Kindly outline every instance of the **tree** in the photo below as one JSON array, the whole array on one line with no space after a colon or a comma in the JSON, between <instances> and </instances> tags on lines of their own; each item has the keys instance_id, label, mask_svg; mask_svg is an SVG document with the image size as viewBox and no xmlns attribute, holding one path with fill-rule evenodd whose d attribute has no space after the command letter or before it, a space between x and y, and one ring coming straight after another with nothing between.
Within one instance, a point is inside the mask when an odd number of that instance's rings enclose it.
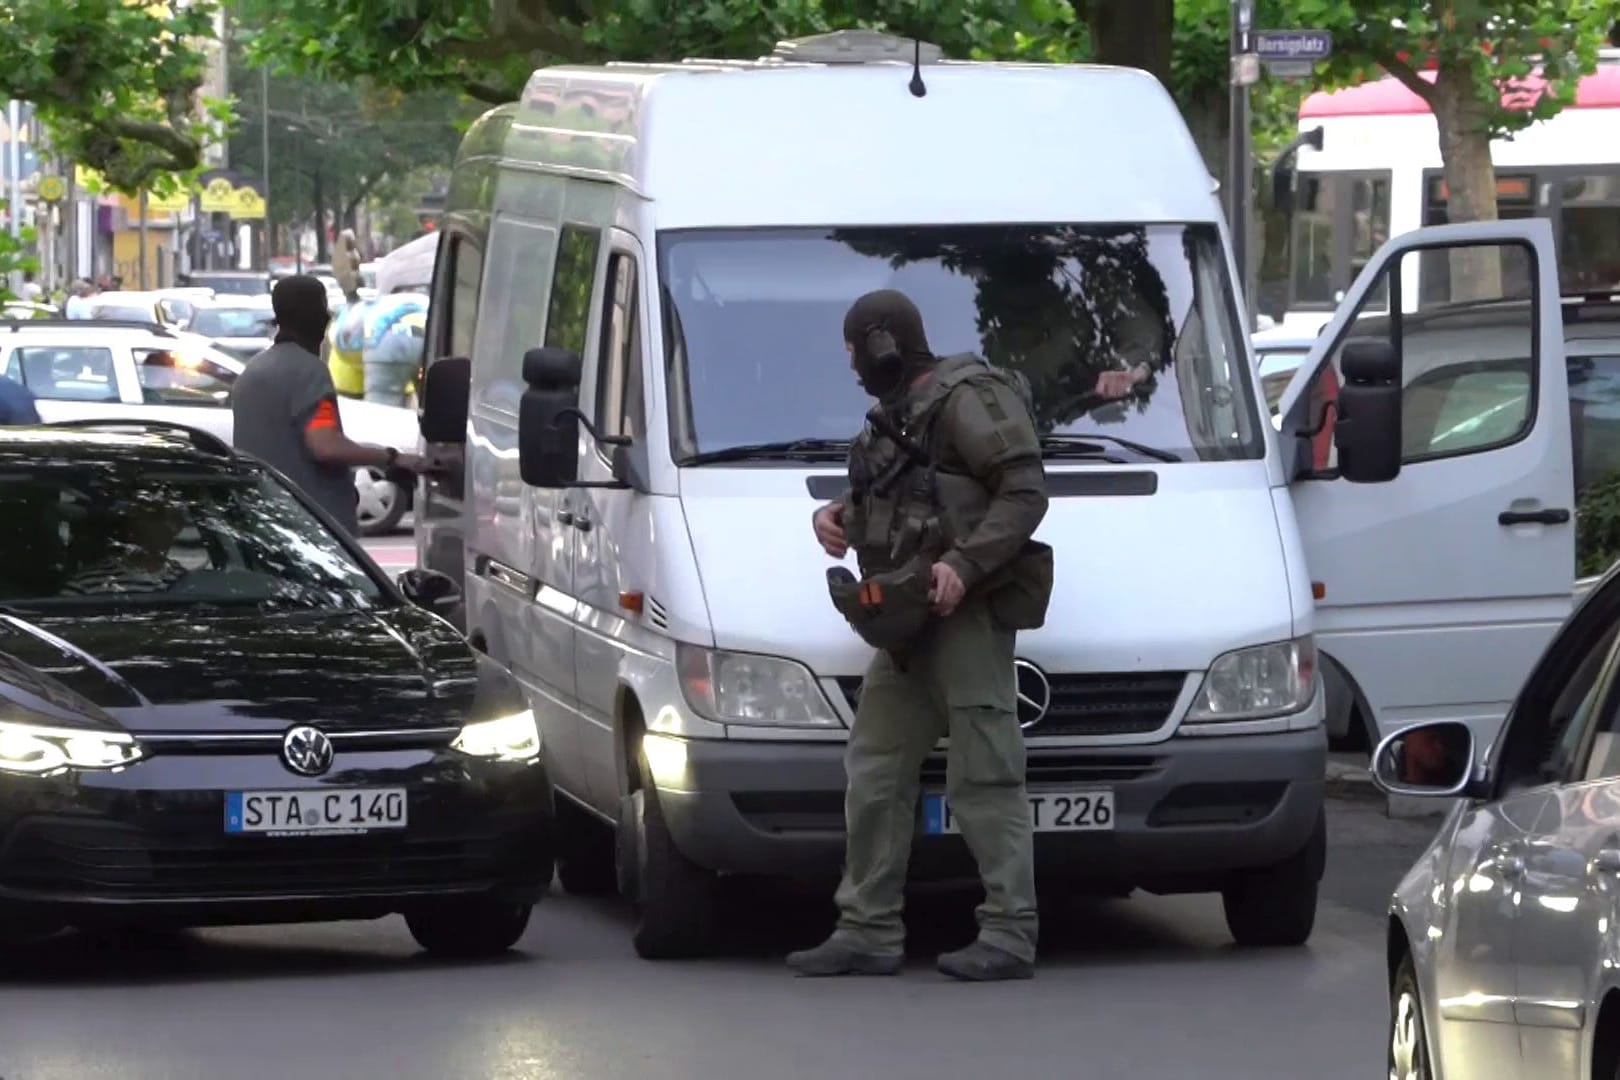
<instances>
[{"instance_id":1,"label":"tree","mask_svg":"<svg viewBox=\"0 0 1620 1080\"><path fill-rule=\"evenodd\" d=\"M235 39L232 55L233 89L239 121L230 143L230 159L242 174L262 179L265 175L264 148L265 122L269 122L269 201L272 214L282 223L331 222L338 226L353 226L357 210L367 200L386 193L425 166L446 164L453 156L464 127L478 111L447 90L407 93L366 83L341 84L318 79L270 76L267 112L261 72L251 67L246 56L255 31L246 27ZM324 260L325 230L317 227L318 257Z\"/></svg>"},{"instance_id":2,"label":"tree","mask_svg":"<svg viewBox=\"0 0 1620 1080\"><path fill-rule=\"evenodd\" d=\"M1050 53L1070 49L1073 13L1066 0L785 0L767 5L751 0L497 0L476 6L449 0L235 0L238 13L266 27L254 54L287 70L342 81L363 78L404 91L451 88L488 104L515 100L534 68L553 63L672 59L687 56L753 57L768 53L776 41L843 28L864 27L924 37L954 56L984 55L1065 58Z\"/></svg>"},{"instance_id":3,"label":"tree","mask_svg":"<svg viewBox=\"0 0 1620 1080\"><path fill-rule=\"evenodd\" d=\"M1382 69L1424 100L1435 116L1448 196L1448 213L1452 221L1496 220L1496 182L1489 144L1553 115L1572 100L1579 77L1590 72L1620 13L1617 0L1572 0L1556 5L1530 0L1292 0L1300 24L1333 31L1336 54L1324 74L1331 83L1362 81Z\"/></svg>"},{"instance_id":4,"label":"tree","mask_svg":"<svg viewBox=\"0 0 1620 1080\"><path fill-rule=\"evenodd\" d=\"M142 187L174 185L173 175L198 169L204 145L214 137L229 114L223 103L198 102L206 71L205 41L214 36L212 4L205 0L187 4L140 4L117 0L0 0L0 93L32 103L48 130L55 153L99 172L113 186L132 193Z\"/></svg>"}]
</instances>

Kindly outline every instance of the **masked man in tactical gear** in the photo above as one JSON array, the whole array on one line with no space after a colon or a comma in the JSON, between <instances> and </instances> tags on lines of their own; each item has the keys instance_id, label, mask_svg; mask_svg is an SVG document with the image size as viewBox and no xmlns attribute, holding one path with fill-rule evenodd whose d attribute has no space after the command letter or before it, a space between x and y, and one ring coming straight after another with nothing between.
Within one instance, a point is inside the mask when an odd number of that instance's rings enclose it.
<instances>
[{"instance_id":1,"label":"masked man in tactical gear","mask_svg":"<svg viewBox=\"0 0 1620 1080\"><path fill-rule=\"evenodd\" d=\"M959 979L980 981L1032 977L1037 937L1032 828L1026 795L1024 742L1016 714L1015 631L1041 625L1051 590L1051 550L1030 540L1047 507L1040 447L1024 383L972 356L936 358L930 350L917 306L900 292L885 290L862 296L846 315L844 331L855 374L877 403L850 451L850 489L814 514L815 537L831 557L855 550L863 581L838 568L828 574L834 603L876 651L866 674L847 753L847 848L836 932L818 947L790 955L788 965L802 975L894 974L903 958L902 894L918 808L921 766L942 736L949 736L946 798L979 867L985 891L976 942L938 958L939 970ZM903 608L921 603L920 620Z\"/></svg>"}]
</instances>

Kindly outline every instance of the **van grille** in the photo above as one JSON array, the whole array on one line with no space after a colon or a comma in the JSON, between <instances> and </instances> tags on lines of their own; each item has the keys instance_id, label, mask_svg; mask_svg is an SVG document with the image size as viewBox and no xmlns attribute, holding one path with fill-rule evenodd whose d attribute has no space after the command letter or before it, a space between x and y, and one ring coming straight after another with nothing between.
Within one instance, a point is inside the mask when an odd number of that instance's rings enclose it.
<instances>
[{"instance_id":1,"label":"van grille","mask_svg":"<svg viewBox=\"0 0 1620 1080\"><path fill-rule=\"evenodd\" d=\"M1180 672L1049 674L1046 678L1051 688L1050 703L1044 715L1025 731L1028 737L1064 736L1087 737L1153 733L1166 724L1185 685L1186 675ZM852 709L858 707L862 679L856 675L836 679Z\"/></svg>"}]
</instances>

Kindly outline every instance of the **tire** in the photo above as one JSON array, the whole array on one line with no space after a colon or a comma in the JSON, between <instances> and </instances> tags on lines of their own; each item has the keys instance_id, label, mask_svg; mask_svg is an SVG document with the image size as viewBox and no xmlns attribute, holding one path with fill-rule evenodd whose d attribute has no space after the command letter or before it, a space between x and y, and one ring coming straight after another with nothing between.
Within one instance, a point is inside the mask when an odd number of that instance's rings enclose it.
<instances>
[{"instance_id":1,"label":"tire","mask_svg":"<svg viewBox=\"0 0 1620 1080\"><path fill-rule=\"evenodd\" d=\"M716 874L691 862L678 849L668 829L644 758L641 763L643 782L639 790L625 799L621 813L618 878L637 920L631 940L639 956L648 960L697 958L712 953L716 941L719 917L720 883Z\"/></svg>"},{"instance_id":2,"label":"tire","mask_svg":"<svg viewBox=\"0 0 1620 1080\"><path fill-rule=\"evenodd\" d=\"M585 896L609 895L617 891L616 856L613 832L588 813L559 795L557 802L558 807L557 838L557 876L564 890L572 895Z\"/></svg>"},{"instance_id":3,"label":"tire","mask_svg":"<svg viewBox=\"0 0 1620 1080\"><path fill-rule=\"evenodd\" d=\"M406 913L407 926L420 947L431 954L460 958L478 958L498 955L511 949L521 938L529 922L532 905L489 900L446 902Z\"/></svg>"},{"instance_id":4,"label":"tire","mask_svg":"<svg viewBox=\"0 0 1620 1080\"><path fill-rule=\"evenodd\" d=\"M1432 1075L1421 998L1411 955L1403 958L1391 985L1388 1048L1388 1074L1391 1080L1431 1080Z\"/></svg>"},{"instance_id":5,"label":"tire","mask_svg":"<svg viewBox=\"0 0 1620 1080\"><path fill-rule=\"evenodd\" d=\"M355 469L355 482L358 497L357 516L361 535L368 537L394 533L408 508L409 494L385 477L382 470L366 467Z\"/></svg>"},{"instance_id":6,"label":"tire","mask_svg":"<svg viewBox=\"0 0 1620 1080\"><path fill-rule=\"evenodd\" d=\"M1325 862L1326 838L1325 814L1319 810L1315 828L1304 846L1288 859L1269 867L1243 872L1223 890L1223 904L1228 928L1237 944L1247 947L1290 947L1303 945L1308 941L1314 928L1320 883Z\"/></svg>"}]
</instances>

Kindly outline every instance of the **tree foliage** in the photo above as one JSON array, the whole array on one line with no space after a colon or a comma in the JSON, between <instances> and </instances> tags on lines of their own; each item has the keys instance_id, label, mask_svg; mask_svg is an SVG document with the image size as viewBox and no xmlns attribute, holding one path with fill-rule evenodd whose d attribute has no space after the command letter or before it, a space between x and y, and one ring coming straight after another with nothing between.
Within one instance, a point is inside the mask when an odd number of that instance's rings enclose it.
<instances>
[{"instance_id":1,"label":"tree foliage","mask_svg":"<svg viewBox=\"0 0 1620 1080\"><path fill-rule=\"evenodd\" d=\"M453 92L442 89L410 93L364 81L346 84L282 74L268 77L268 110L262 73L247 62L248 47L255 31L244 28L232 53L233 88L238 122L230 142L230 160L238 173L262 180L268 171L271 209L279 221L312 221L324 214L347 223L358 206L370 197L405 194L397 189L425 165L446 165L451 160L465 126L478 112ZM265 125L268 120L269 168L265 165Z\"/></svg>"},{"instance_id":2,"label":"tree foliage","mask_svg":"<svg viewBox=\"0 0 1620 1080\"><path fill-rule=\"evenodd\" d=\"M119 0L0 0L0 93L33 103L47 128L56 154L100 172L112 186L131 192L144 186L162 189L177 183L175 176L198 169L204 148L229 114L223 104L198 101L206 70L205 41L213 36L214 6L206 0L185 4L137 4Z\"/></svg>"},{"instance_id":3,"label":"tree foliage","mask_svg":"<svg viewBox=\"0 0 1620 1080\"><path fill-rule=\"evenodd\" d=\"M1542 0L1288 0L1295 24L1330 30L1335 38L1335 55L1323 74L1329 84L1356 82L1387 72L1426 102L1436 117L1453 220L1490 220L1496 217L1494 172L1488 145L1493 138L1510 135L1553 115L1573 100L1579 78L1595 69L1598 52L1620 17L1620 0L1566 0L1554 5Z\"/></svg>"}]
</instances>

